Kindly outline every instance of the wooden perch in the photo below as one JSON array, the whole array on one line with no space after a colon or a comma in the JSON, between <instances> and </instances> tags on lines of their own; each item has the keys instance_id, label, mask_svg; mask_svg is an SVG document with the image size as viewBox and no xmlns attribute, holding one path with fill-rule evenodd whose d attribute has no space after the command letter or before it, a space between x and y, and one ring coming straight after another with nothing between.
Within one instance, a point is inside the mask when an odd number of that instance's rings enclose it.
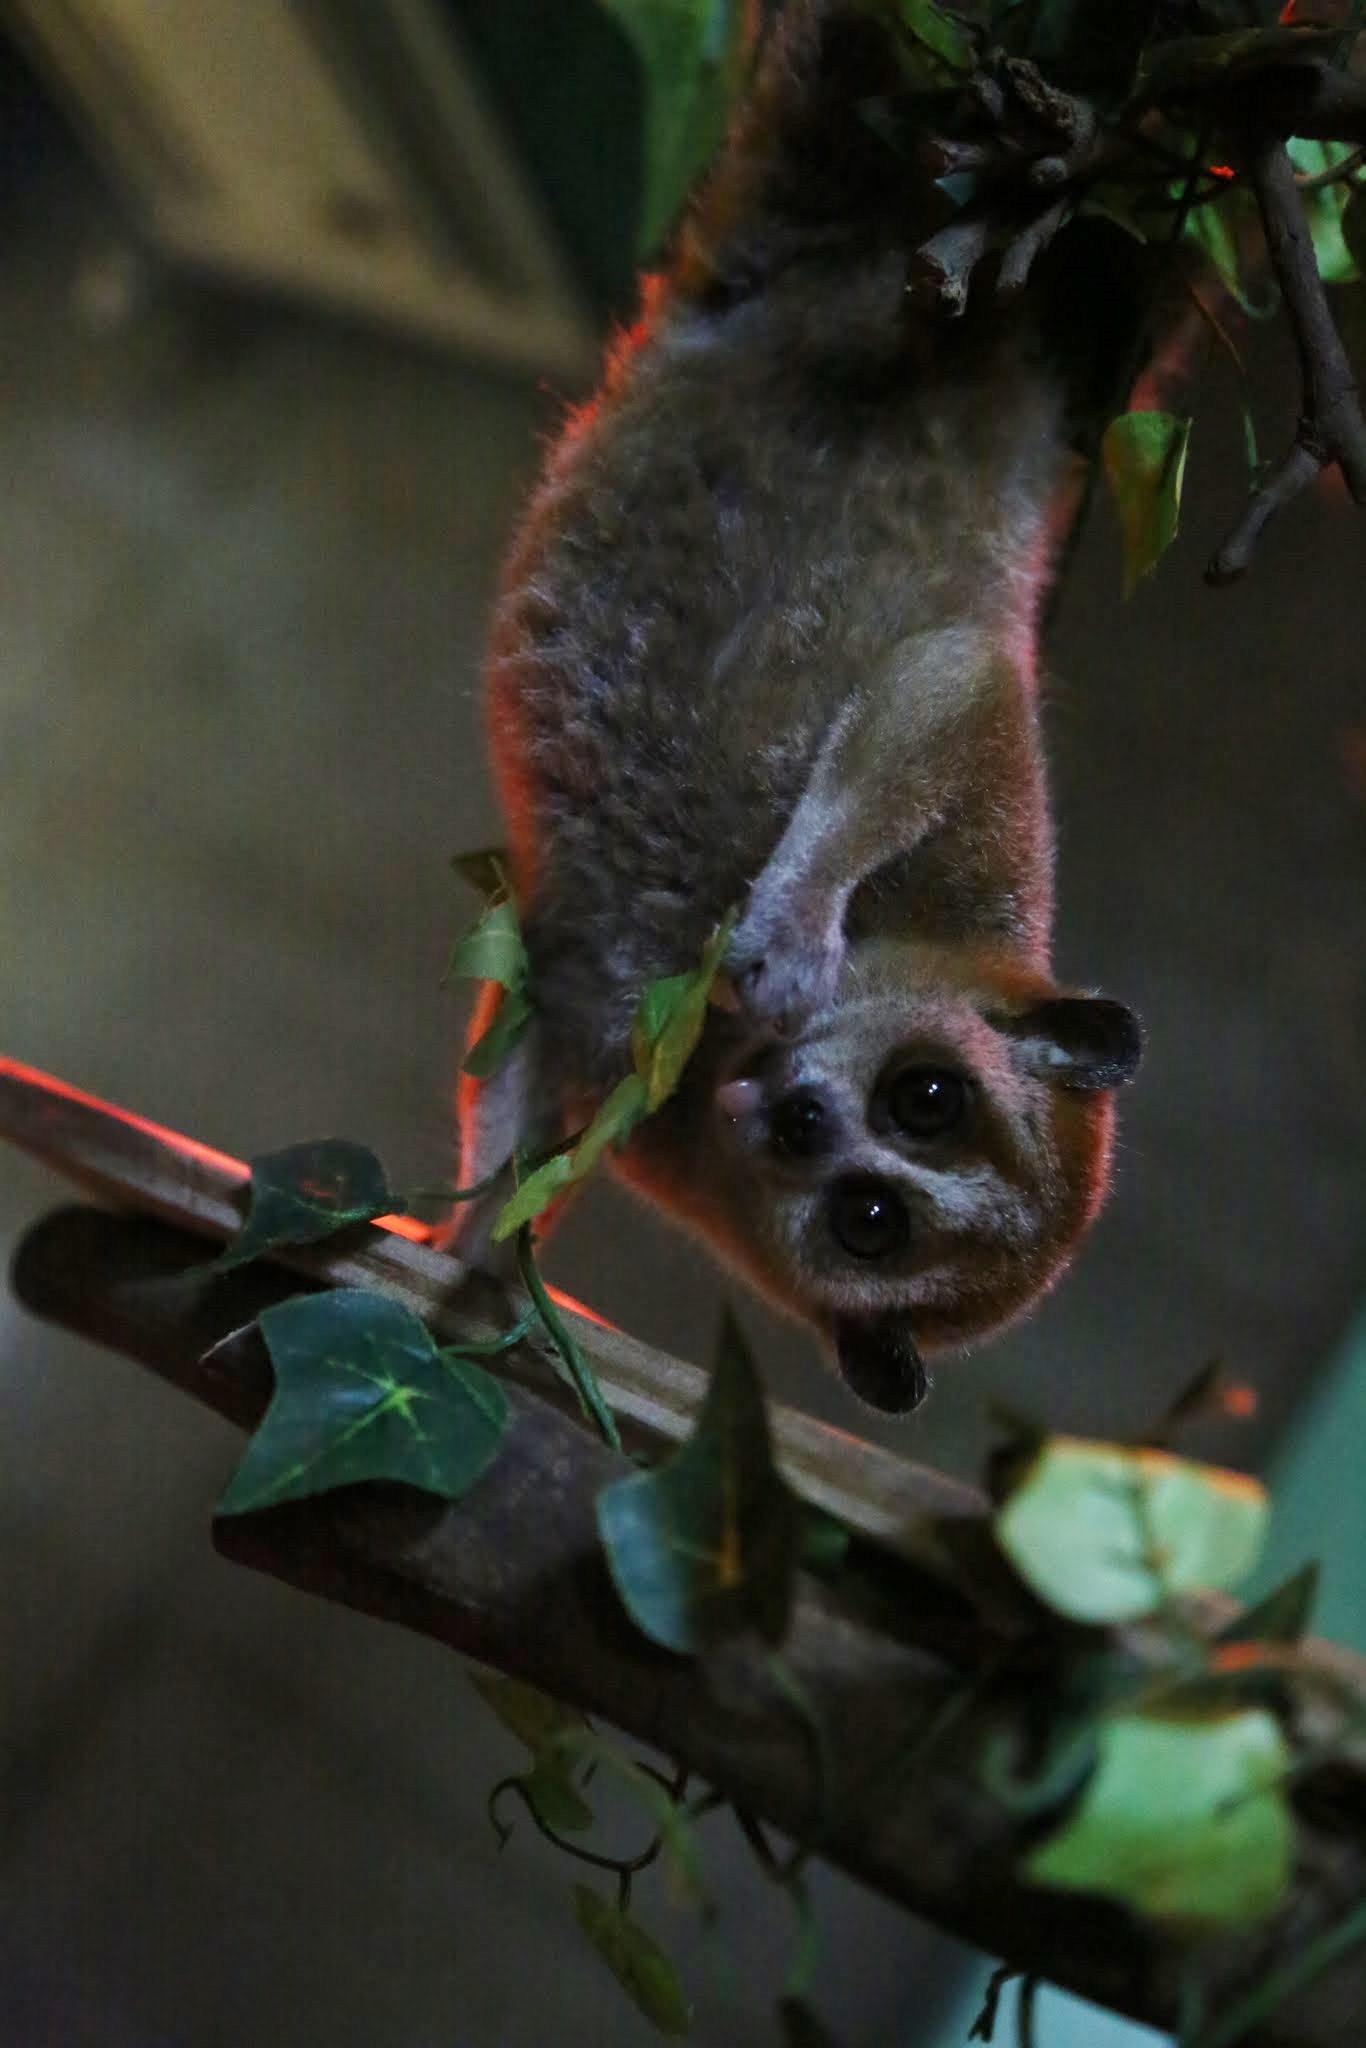
<instances>
[{"instance_id":1,"label":"wooden perch","mask_svg":"<svg viewBox=\"0 0 1366 2048\"><path fill-rule=\"evenodd\" d=\"M223 1553L302 1588L420 1631L570 1700L677 1758L732 1799L794 1834L812 1831L828 1859L962 1937L1115 2010L1166 2027L1175 2017L1187 1944L1095 1898L1025 1886L1016 1873L1027 1826L982 1791L968 1765L987 1727L1018 1720L1030 1697L1028 1672L967 1687L1007 1646L941 1572L945 1524L960 1543L982 1536L985 1504L969 1490L781 1410L777 1428L792 1481L867 1535L834 1586L803 1577L784 1654L825 1732L829 1774L821 1796L811 1733L761 1655L738 1645L701 1662L656 1649L629 1624L610 1585L593 1518L596 1495L624 1464L531 1384L534 1360L511 1390L515 1422L496 1463L462 1502L449 1506L399 1487L366 1487L219 1524L214 1538ZM244 1168L12 1066L0 1074L0 1131L142 1215L69 1207L37 1224L18 1250L13 1284L27 1307L140 1361L244 1428L257 1421L270 1392L270 1367L251 1319L299 1285L280 1263L261 1263L221 1275L208 1272L204 1240L235 1229ZM1366 1759L1351 1753L1303 1779L1296 1883L1284 1907L1255 1931L1201 1944L1201 1967L1214 2013L1228 2010L1272 1968L1295 1962L1360 1899L1366 1874ZM365 1230L352 1248L289 1255L312 1282L380 1285L431 1315L453 1336L474 1334L455 1263L392 1232ZM1240 2037L1254 2048L1355 2048L1366 2003L1366 1956L1344 1954ZM612 1398L623 1397L641 1434L673 1437L702 1377L586 1320L580 1332ZM1315 1652L1366 1709L1366 1664L1321 1645ZM952 1725L925 1739L952 1698ZM192 1231L169 1220L193 1212Z\"/></svg>"}]
</instances>

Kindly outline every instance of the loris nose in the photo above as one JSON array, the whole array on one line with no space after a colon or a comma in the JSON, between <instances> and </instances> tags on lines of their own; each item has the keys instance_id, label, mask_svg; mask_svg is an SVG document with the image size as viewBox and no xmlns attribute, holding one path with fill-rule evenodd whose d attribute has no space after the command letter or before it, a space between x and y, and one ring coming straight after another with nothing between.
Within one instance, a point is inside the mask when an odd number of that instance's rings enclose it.
<instances>
[{"instance_id":1,"label":"loris nose","mask_svg":"<svg viewBox=\"0 0 1366 2048\"><path fill-rule=\"evenodd\" d=\"M769 1135L772 1148L783 1156L798 1158L812 1158L829 1149L833 1142L834 1132L833 1118L821 1097L809 1089L801 1089L781 1097L769 1111Z\"/></svg>"}]
</instances>

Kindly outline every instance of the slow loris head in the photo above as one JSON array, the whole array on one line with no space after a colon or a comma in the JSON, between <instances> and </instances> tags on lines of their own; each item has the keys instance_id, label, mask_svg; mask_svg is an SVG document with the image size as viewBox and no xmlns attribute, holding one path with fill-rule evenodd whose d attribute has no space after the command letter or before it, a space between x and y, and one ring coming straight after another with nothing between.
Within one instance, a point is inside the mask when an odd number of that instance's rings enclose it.
<instances>
[{"instance_id":1,"label":"slow loris head","mask_svg":"<svg viewBox=\"0 0 1366 2048\"><path fill-rule=\"evenodd\" d=\"M874 1408L901 1413L918 1405L929 1385L921 1354L979 1336L1022 1313L1060 1273L1103 1197L1114 1125L1112 1090L1132 1077L1142 1052L1139 1025L1129 1009L1107 998L1066 993L1014 964L903 941L879 940L852 949L837 998L790 1040L747 1038L723 1025L702 1068L711 1100L692 1104L685 1160L648 1146L624 1170L686 1215L776 1306L810 1320L826 1338L851 1389Z\"/></svg>"}]
</instances>

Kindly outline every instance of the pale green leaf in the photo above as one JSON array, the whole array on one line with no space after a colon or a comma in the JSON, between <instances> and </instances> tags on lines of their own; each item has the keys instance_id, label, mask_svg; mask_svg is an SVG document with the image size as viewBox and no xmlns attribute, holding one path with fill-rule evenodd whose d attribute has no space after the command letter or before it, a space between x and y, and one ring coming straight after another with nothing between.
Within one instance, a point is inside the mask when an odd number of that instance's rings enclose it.
<instances>
[{"instance_id":1,"label":"pale green leaf","mask_svg":"<svg viewBox=\"0 0 1366 2048\"><path fill-rule=\"evenodd\" d=\"M1129 597L1140 580L1151 571L1176 536L1191 421L1161 412L1133 411L1112 420L1102 440L1102 462L1119 517L1123 547L1124 595Z\"/></svg>"},{"instance_id":2,"label":"pale green leaf","mask_svg":"<svg viewBox=\"0 0 1366 2048\"><path fill-rule=\"evenodd\" d=\"M1301 193L1301 197L1320 275L1328 283L1342 284L1358 281L1362 273L1344 234L1344 218L1353 186L1346 180ZM1344 162L1354 152L1348 144L1291 137L1286 149L1298 173L1312 178Z\"/></svg>"},{"instance_id":3,"label":"pale green leaf","mask_svg":"<svg viewBox=\"0 0 1366 2048\"><path fill-rule=\"evenodd\" d=\"M734 928L735 912L731 910L710 939L696 970L651 982L641 996L633 1026L632 1043L636 1072L647 1085L649 1111L654 1111L674 1092L687 1062L700 1039L705 1024L708 1002Z\"/></svg>"},{"instance_id":4,"label":"pale green leaf","mask_svg":"<svg viewBox=\"0 0 1366 2048\"><path fill-rule=\"evenodd\" d=\"M617 1904L588 1887L575 1885L573 1892L574 1908L579 1925L617 1981L648 2020L665 2036L681 2037L689 2031L690 2011L677 1970L655 1940Z\"/></svg>"},{"instance_id":5,"label":"pale green leaf","mask_svg":"<svg viewBox=\"0 0 1366 2048\"><path fill-rule=\"evenodd\" d=\"M1275 1717L1260 1708L1188 1719L1136 1714L1117 1717L1101 1726L1099 1763L1071 1817L1025 1859L1024 1872L1035 1883L1104 1894L1152 1918L1198 1924L1233 1924L1259 1919L1275 1907L1285 1892L1293 1859L1294 1827L1282 1786L1291 1759Z\"/></svg>"},{"instance_id":6,"label":"pale green leaf","mask_svg":"<svg viewBox=\"0 0 1366 2048\"><path fill-rule=\"evenodd\" d=\"M1248 1477L1149 1449L1129 1450L1103 1443L1057 1436L1049 1440L1020 1476L994 1519L997 1542L1038 1598L1067 1618L1084 1623L1125 1623L1151 1613L1174 1595L1202 1588L1227 1589L1242 1580L1255 1565L1264 1540L1269 1506L1264 1489Z\"/></svg>"},{"instance_id":7,"label":"pale green leaf","mask_svg":"<svg viewBox=\"0 0 1366 2048\"><path fill-rule=\"evenodd\" d=\"M527 979L528 965L515 904L505 899L491 903L472 928L454 947L446 971L446 980L469 978L497 982L507 989L525 990Z\"/></svg>"}]
</instances>

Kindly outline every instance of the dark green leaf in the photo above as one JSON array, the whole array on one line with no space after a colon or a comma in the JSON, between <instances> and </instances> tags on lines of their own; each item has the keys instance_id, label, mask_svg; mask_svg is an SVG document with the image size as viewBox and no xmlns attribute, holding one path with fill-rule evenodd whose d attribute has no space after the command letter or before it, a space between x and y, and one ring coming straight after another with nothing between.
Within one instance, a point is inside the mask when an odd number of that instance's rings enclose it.
<instances>
[{"instance_id":1,"label":"dark green leaf","mask_svg":"<svg viewBox=\"0 0 1366 2048\"><path fill-rule=\"evenodd\" d=\"M644 183L637 237L640 255L651 255L676 217L695 179L707 166L723 137L732 100L743 74L746 44L744 0L600 0L600 4L619 24L632 46L641 70L645 104Z\"/></svg>"},{"instance_id":2,"label":"dark green leaf","mask_svg":"<svg viewBox=\"0 0 1366 2048\"><path fill-rule=\"evenodd\" d=\"M267 1412L219 1505L219 1514L243 1513L367 1480L399 1481L450 1500L461 1498L493 1461L508 1423L508 1401L503 1387L480 1367L441 1356L427 1328L411 1310L385 1297L357 1289L336 1289L314 1296L292 1298L264 1311L258 1321L275 1369L276 1388Z\"/></svg>"},{"instance_id":3,"label":"dark green leaf","mask_svg":"<svg viewBox=\"0 0 1366 2048\"><path fill-rule=\"evenodd\" d=\"M1185 1720L1140 1714L1117 1717L1101 1726L1099 1764L1071 1818L1025 1859L1024 1872L1037 1883L1105 1894L1153 1918L1225 1925L1258 1919L1274 1908L1284 1894L1293 1858L1294 1827L1281 1785L1290 1755L1276 1720L1262 1709Z\"/></svg>"},{"instance_id":4,"label":"dark green leaf","mask_svg":"<svg viewBox=\"0 0 1366 2048\"><path fill-rule=\"evenodd\" d=\"M1200 1588L1227 1589L1252 1570L1264 1539L1268 1508L1264 1488L1242 1475L1164 1454L1057 1436L1050 1441L1019 1478L995 1517L996 1540L1030 1589L1057 1612L1082 1623L1125 1623L1149 1614L1174 1595Z\"/></svg>"},{"instance_id":5,"label":"dark green leaf","mask_svg":"<svg viewBox=\"0 0 1366 2048\"><path fill-rule=\"evenodd\" d=\"M658 2030L668 2036L684 2036L689 2029L690 2011L676 1968L649 1934L614 1902L587 1887L575 1885L573 1893L575 1913L580 1927L633 2002Z\"/></svg>"},{"instance_id":6,"label":"dark green leaf","mask_svg":"<svg viewBox=\"0 0 1366 2048\"><path fill-rule=\"evenodd\" d=\"M1119 516L1123 546L1125 597L1131 595L1138 582L1149 573L1176 536L1191 422L1166 413L1137 411L1118 416L1106 429L1101 446L1104 469Z\"/></svg>"},{"instance_id":7,"label":"dark green leaf","mask_svg":"<svg viewBox=\"0 0 1366 2048\"><path fill-rule=\"evenodd\" d=\"M1269 319L1277 310L1281 299L1274 278L1265 274L1264 245L1256 201L1248 187L1240 185L1221 195L1189 209L1181 229L1185 241L1194 247L1241 309L1252 319ZM1178 197L1182 188L1179 182L1170 188L1173 198Z\"/></svg>"},{"instance_id":8,"label":"dark green leaf","mask_svg":"<svg viewBox=\"0 0 1366 2048\"><path fill-rule=\"evenodd\" d=\"M976 56L973 40L963 23L951 11L936 4L934 0L898 0L901 16L916 39L953 70L968 73L975 68Z\"/></svg>"},{"instance_id":9,"label":"dark green leaf","mask_svg":"<svg viewBox=\"0 0 1366 2048\"><path fill-rule=\"evenodd\" d=\"M801 1512L799 1535L799 1557L802 1568L820 1577L833 1577L841 1570L847 1558L852 1540L852 1531L834 1516L817 1507L804 1505Z\"/></svg>"},{"instance_id":10,"label":"dark green leaf","mask_svg":"<svg viewBox=\"0 0 1366 2048\"><path fill-rule=\"evenodd\" d=\"M500 1068L526 1031L533 1014L531 1002L522 987L505 988L494 1019L465 1056L462 1071L473 1078L486 1079Z\"/></svg>"},{"instance_id":11,"label":"dark green leaf","mask_svg":"<svg viewBox=\"0 0 1366 2048\"><path fill-rule=\"evenodd\" d=\"M1320 1568L1317 1561L1310 1561L1269 1594L1234 1618L1214 1638L1219 1643L1260 1642L1278 1644L1295 1644L1303 1636L1311 1617L1318 1590Z\"/></svg>"},{"instance_id":12,"label":"dark green leaf","mask_svg":"<svg viewBox=\"0 0 1366 2048\"><path fill-rule=\"evenodd\" d=\"M453 856L451 865L476 891L490 901L510 895L509 866L506 848L492 847Z\"/></svg>"},{"instance_id":13,"label":"dark green leaf","mask_svg":"<svg viewBox=\"0 0 1366 2048\"><path fill-rule=\"evenodd\" d=\"M491 903L473 927L454 947L446 971L446 980L467 978L497 982L507 989L525 991L527 984L527 960L515 904L505 899Z\"/></svg>"},{"instance_id":14,"label":"dark green leaf","mask_svg":"<svg viewBox=\"0 0 1366 2048\"><path fill-rule=\"evenodd\" d=\"M835 2048L834 2038L806 1999L787 1995L779 2001L778 2014L785 2048Z\"/></svg>"},{"instance_id":15,"label":"dark green leaf","mask_svg":"<svg viewBox=\"0 0 1366 2048\"><path fill-rule=\"evenodd\" d=\"M231 1270L273 1247L308 1244L323 1240L344 1228L402 1210L404 1204L391 1190L382 1164L370 1149L343 1139L326 1139L302 1143L251 1159L250 1204L245 1226L215 1263L219 1271Z\"/></svg>"},{"instance_id":16,"label":"dark green leaf","mask_svg":"<svg viewBox=\"0 0 1366 2048\"><path fill-rule=\"evenodd\" d=\"M678 1452L656 1469L615 1482L598 1495L598 1523L614 1582L634 1622L653 1640L682 1654L693 1654L725 1634L753 1628L771 1641L780 1638L786 1626L798 1536L797 1503L774 1465L762 1389L742 1333L727 1311L715 1369L693 1432Z\"/></svg>"}]
</instances>

